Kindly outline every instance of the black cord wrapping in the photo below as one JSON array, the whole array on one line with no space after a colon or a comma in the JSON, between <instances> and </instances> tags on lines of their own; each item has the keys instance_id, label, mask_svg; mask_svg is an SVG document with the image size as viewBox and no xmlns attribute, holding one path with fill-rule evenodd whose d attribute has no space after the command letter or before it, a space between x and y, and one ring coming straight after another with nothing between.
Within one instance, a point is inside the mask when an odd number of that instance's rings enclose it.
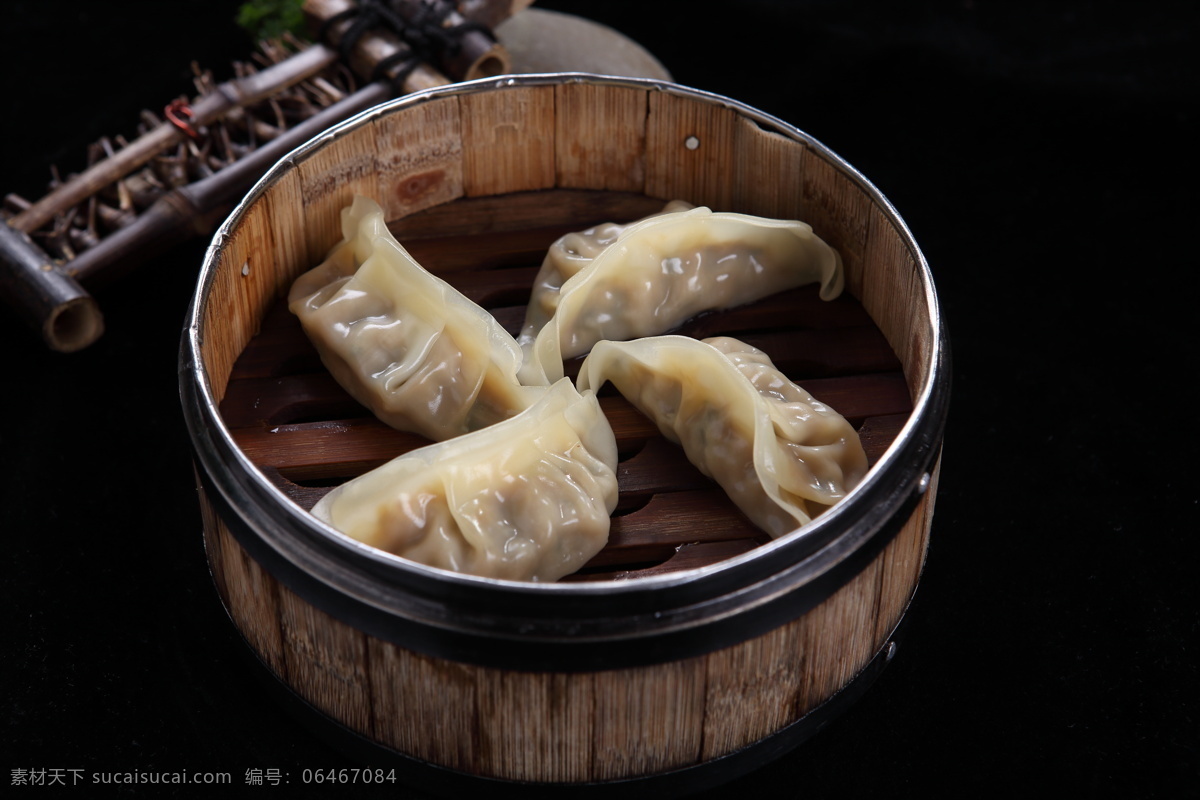
<instances>
[{"instance_id":1,"label":"black cord wrapping","mask_svg":"<svg viewBox=\"0 0 1200 800\"><path fill-rule=\"evenodd\" d=\"M370 77L371 81L388 79L400 92L406 78L420 63L451 58L462 48L462 36L469 31L479 31L492 38L491 31L483 24L469 21L446 27L446 17L455 10L451 3L421 0L412 18L407 18L398 11L395 3L388 0L360 0L357 5L331 17L323 23L318 33L319 38L324 39L332 27L348 19L352 22L341 38L338 47L341 58L346 62L361 38L373 29L382 28L393 32L405 46L401 49L380 61L375 67Z\"/></svg>"}]
</instances>

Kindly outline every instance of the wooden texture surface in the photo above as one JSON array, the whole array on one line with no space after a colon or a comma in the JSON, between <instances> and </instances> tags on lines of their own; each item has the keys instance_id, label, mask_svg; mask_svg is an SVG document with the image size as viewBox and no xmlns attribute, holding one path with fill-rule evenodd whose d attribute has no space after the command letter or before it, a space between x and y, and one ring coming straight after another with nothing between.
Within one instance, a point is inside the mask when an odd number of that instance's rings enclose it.
<instances>
[{"instance_id":1,"label":"wooden texture surface","mask_svg":"<svg viewBox=\"0 0 1200 800\"><path fill-rule=\"evenodd\" d=\"M813 711L843 688L888 641L910 599L923 566L933 494L929 492L895 538L869 566L808 613L758 637L699 656L640 667L571 673L499 669L436 658L371 636L307 604L245 553L222 521L209 511L205 534L210 562L221 596L240 631L277 676L318 710L381 744L416 759L466 773L519 781L575 783L625 779L703 764L768 737Z\"/></svg>"}]
</instances>

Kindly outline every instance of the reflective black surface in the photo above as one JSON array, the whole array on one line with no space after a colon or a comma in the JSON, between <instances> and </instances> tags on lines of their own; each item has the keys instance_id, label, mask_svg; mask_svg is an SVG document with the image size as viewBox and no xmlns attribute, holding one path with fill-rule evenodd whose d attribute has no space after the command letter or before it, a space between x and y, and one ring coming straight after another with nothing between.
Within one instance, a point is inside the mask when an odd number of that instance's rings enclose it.
<instances>
[{"instance_id":1,"label":"reflective black surface","mask_svg":"<svg viewBox=\"0 0 1200 800\"><path fill-rule=\"evenodd\" d=\"M804 129L862 171L898 207L932 266L954 348L955 384L930 555L904 641L889 667L857 703L798 750L710 795L919 796L948 784L967 794L1071 789L1086 796L1174 796L1199 778L1196 644L1194 425L1183 382L1192 365L1195 178L1187 157L1197 134L1196 18L1187 3L744 2L697 12L693 3L560 2L538 3L606 22L650 48L681 83L731 96ZM3 534L0 785L31 769L90 781L94 772L213 771L244 785L248 769L288 774L287 797L327 796L330 785L301 784L303 770L361 766L294 722L248 670L208 578L176 380L178 337L204 245L195 241L98 293L108 331L93 348L70 356L48 353L5 312L0 324L9 357L0 395L0 529ZM5 86L2 191L38 196L52 163L76 168L89 141L132 130L137 112L187 92L190 60L222 72L251 47L231 22L238 2L120 3L47 2L9 4L0 50ZM384 787L392 796L423 797L427 792Z\"/></svg>"}]
</instances>

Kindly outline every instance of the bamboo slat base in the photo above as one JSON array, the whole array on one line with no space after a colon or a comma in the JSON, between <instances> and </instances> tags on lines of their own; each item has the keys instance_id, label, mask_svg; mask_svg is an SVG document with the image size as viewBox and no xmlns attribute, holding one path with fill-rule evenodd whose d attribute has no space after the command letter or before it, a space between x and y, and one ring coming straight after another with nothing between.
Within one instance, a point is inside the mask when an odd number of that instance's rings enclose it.
<instances>
[{"instance_id":1,"label":"bamboo slat base","mask_svg":"<svg viewBox=\"0 0 1200 800\"><path fill-rule=\"evenodd\" d=\"M221 412L241 450L291 499L307 510L329 489L429 441L415 434L398 432L379 422L335 383L282 300L269 311L260 328L233 366ZM620 499L607 547L570 580L625 579L703 566L746 551L767 540L710 480L690 464L680 448L662 437L653 423L607 386L600 399L618 441ZM833 302L821 301L812 285L770 297L749 306L707 314L685 325L680 332L698 337L734 335L767 352L790 378L844 415L858 428L872 465L891 443L912 410L900 363L878 328L849 292ZM561 234L607 220L596 213L611 213L618 222L661 207L661 202L636 195L551 190L520 197L532 212L525 228L511 211L507 230L462 236L462 222L490 213L493 201L461 200L409 217L393 227L413 257L490 311L514 336L519 332L534 275L550 244ZM559 207L559 224L549 227L533 210ZM581 358L568 364L568 374L574 376Z\"/></svg>"}]
</instances>

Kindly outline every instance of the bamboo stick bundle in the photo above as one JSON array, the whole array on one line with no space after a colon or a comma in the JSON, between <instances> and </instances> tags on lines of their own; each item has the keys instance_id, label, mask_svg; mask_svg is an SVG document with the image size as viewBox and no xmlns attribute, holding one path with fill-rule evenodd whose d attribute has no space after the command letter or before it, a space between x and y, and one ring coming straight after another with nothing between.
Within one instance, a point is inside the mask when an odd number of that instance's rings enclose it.
<instances>
[{"instance_id":1,"label":"bamboo stick bundle","mask_svg":"<svg viewBox=\"0 0 1200 800\"><path fill-rule=\"evenodd\" d=\"M314 47L301 50L295 57L279 63L267 71L226 82L215 91L205 94L188 109L186 122L178 124L161 124L110 157L97 163L76 178L62 184L38 201L9 220L10 227L29 233L36 230L66 210L122 177L188 136L188 128L194 129L214 123L234 108L253 104L300 81L313 76L336 60L336 53L326 48Z\"/></svg>"},{"instance_id":2,"label":"bamboo stick bundle","mask_svg":"<svg viewBox=\"0 0 1200 800\"><path fill-rule=\"evenodd\" d=\"M266 67L261 71L254 63L234 62L235 80L217 85L210 73L193 64L198 95L189 118L174 116L179 125L144 109L134 142L104 137L89 148L88 169L64 182L55 173L50 193L35 205L11 193L5 199L7 210L17 212L8 225L29 234L51 257L67 263L68 274L77 277L80 266L70 263L109 233L133 223L138 215L166 192L224 169L357 89L355 77L328 55L328 48L311 48L299 41L285 42L264 43L257 59ZM195 109L216 107L212 97L228 99L235 93L255 86L272 88L255 90L256 102L230 107L221 117L196 113ZM298 64L324 63L322 70L298 82L292 81ZM48 224L32 227L30 221L52 204L53 214ZM177 115L185 103L181 97L165 109L164 116ZM326 51L318 61L306 55L317 50ZM155 142L161 145L153 152L147 152ZM135 161L142 163L131 170L127 167Z\"/></svg>"},{"instance_id":3,"label":"bamboo stick bundle","mask_svg":"<svg viewBox=\"0 0 1200 800\"><path fill-rule=\"evenodd\" d=\"M52 349L67 352L89 346L103 331L102 314L87 289L119 278L146 259L188 238L207 233L274 161L316 133L394 95L442 85L451 80L430 59L449 66L453 79L468 79L507 71L509 59L486 28L529 5L532 0L479 0L459 8L444 0L417 3L339 0L305 0L305 14L326 41L307 45L298 41L265 43L259 56L260 65L234 64L235 77L220 84L194 66L197 98L174 100L159 115L144 110L137 139L103 139L90 149L87 170L62 181L55 172L49 193L34 203L12 194L4 198L0 229L0 294ZM393 29L379 28L377 7L384 7ZM416 19L422 28L411 35L403 27Z\"/></svg>"}]
</instances>

